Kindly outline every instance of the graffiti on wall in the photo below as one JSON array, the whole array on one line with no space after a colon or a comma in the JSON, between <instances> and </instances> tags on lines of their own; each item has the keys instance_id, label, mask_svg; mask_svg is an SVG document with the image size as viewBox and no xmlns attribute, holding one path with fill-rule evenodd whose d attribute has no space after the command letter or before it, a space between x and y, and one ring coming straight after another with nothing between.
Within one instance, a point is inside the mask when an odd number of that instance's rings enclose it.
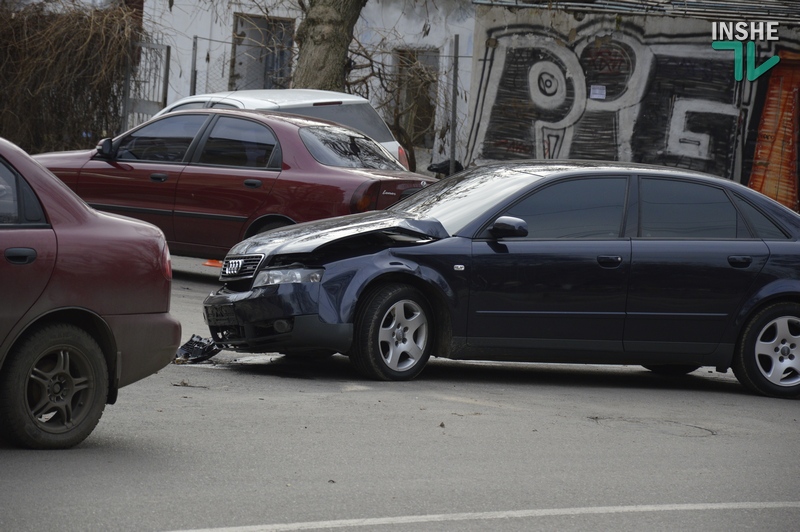
<instances>
[{"instance_id":1,"label":"graffiti on wall","mask_svg":"<svg viewBox=\"0 0 800 532\"><path fill-rule=\"evenodd\" d=\"M480 62L473 125L468 142L468 159L596 159L640 162L698 170L746 183L760 171L774 177L777 163L795 185L790 207L797 208L797 158L798 92L800 88L800 63L790 60L795 56L784 50L780 65L751 84L734 80L732 57L711 48L708 30L680 34L646 33L642 27L617 20L610 30L608 20L599 18L571 30L572 39L550 27L522 24L488 30L484 56ZM783 161L771 157L769 142L779 136L783 144L794 144L794 155L782 149ZM776 129L788 127L795 129L777 136ZM777 50L763 50L763 54L770 56Z\"/></svg>"}]
</instances>

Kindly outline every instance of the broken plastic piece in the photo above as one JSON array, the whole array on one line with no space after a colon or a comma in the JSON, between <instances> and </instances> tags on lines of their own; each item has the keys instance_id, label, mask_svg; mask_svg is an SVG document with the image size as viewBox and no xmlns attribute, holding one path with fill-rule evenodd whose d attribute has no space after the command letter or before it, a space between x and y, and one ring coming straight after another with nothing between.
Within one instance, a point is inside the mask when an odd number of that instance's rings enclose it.
<instances>
[{"instance_id":1,"label":"broken plastic piece","mask_svg":"<svg viewBox=\"0 0 800 532\"><path fill-rule=\"evenodd\" d=\"M450 168L451 160L445 160L438 163L434 163L428 166L427 169L428 171L433 172L437 174L442 174L445 176L450 176ZM462 165L457 159L454 163L454 173L460 172L464 169Z\"/></svg>"},{"instance_id":2,"label":"broken plastic piece","mask_svg":"<svg viewBox=\"0 0 800 532\"><path fill-rule=\"evenodd\" d=\"M216 346L212 338L203 338L198 335L192 335L189 341L180 346L176 354L175 363L196 363L208 360L220 352L222 349Z\"/></svg>"}]
</instances>

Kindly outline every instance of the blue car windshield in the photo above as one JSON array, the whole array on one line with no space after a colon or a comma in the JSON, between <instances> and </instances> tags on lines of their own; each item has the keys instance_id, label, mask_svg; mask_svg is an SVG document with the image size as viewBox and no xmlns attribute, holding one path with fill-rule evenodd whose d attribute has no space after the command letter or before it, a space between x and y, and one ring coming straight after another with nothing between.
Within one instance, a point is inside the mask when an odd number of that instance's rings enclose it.
<instances>
[{"instance_id":1,"label":"blue car windshield","mask_svg":"<svg viewBox=\"0 0 800 532\"><path fill-rule=\"evenodd\" d=\"M432 218L438 220L450 235L456 235L468 224L488 212L492 211L510 197L514 196L523 188L537 180L540 176L521 171L495 167L480 167L440 180L390 207L391 211L408 213L420 218Z\"/></svg>"}]
</instances>

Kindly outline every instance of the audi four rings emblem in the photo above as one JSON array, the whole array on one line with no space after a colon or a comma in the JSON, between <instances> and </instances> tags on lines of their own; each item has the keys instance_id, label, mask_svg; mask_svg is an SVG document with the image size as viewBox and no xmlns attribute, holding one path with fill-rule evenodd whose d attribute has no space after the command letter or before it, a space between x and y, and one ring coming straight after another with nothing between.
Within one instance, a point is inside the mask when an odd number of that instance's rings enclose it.
<instances>
[{"instance_id":1,"label":"audi four rings emblem","mask_svg":"<svg viewBox=\"0 0 800 532\"><path fill-rule=\"evenodd\" d=\"M223 274L228 275L233 275L238 274L243 264L243 259L234 259L233 260L229 260L225 262L223 270Z\"/></svg>"}]
</instances>

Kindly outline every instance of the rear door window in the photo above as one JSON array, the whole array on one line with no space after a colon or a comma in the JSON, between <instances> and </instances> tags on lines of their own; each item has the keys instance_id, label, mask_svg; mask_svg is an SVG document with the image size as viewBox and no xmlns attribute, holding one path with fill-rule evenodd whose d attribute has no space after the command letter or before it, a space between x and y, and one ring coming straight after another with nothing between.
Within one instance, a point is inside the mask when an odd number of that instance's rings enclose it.
<instances>
[{"instance_id":1,"label":"rear door window","mask_svg":"<svg viewBox=\"0 0 800 532\"><path fill-rule=\"evenodd\" d=\"M640 186L640 236L646 238L672 238L695 239L699 238L722 239L750 238L749 231L725 192L720 188L693 182L653 178L642 178Z\"/></svg>"},{"instance_id":2,"label":"rear door window","mask_svg":"<svg viewBox=\"0 0 800 532\"><path fill-rule=\"evenodd\" d=\"M17 223L19 215L18 211L16 177L1 161L0 163L0 224L4 224Z\"/></svg>"},{"instance_id":3,"label":"rear door window","mask_svg":"<svg viewBox=\"0 0 800 532\"><path fill-rule=\"evenodd\" d=\"M47 221L41 203L26 180L19 176L0 158L0 225L18 225L22 224L30 226L45 225Z\"/></svg>"},{"instance_id":4,"label":"rear door window","mask_svg":"<svg viewBox=\"0 0 800 532\"><path fill-rule=\"evenodd\" d=\"M205 164L238 167L261 168L280 168L280 160L273 156L277 143L277 139L271 130L265 126L249 120L222 116L215 123L202 148L198 163Z\"/></svg>"}]
</instances>

